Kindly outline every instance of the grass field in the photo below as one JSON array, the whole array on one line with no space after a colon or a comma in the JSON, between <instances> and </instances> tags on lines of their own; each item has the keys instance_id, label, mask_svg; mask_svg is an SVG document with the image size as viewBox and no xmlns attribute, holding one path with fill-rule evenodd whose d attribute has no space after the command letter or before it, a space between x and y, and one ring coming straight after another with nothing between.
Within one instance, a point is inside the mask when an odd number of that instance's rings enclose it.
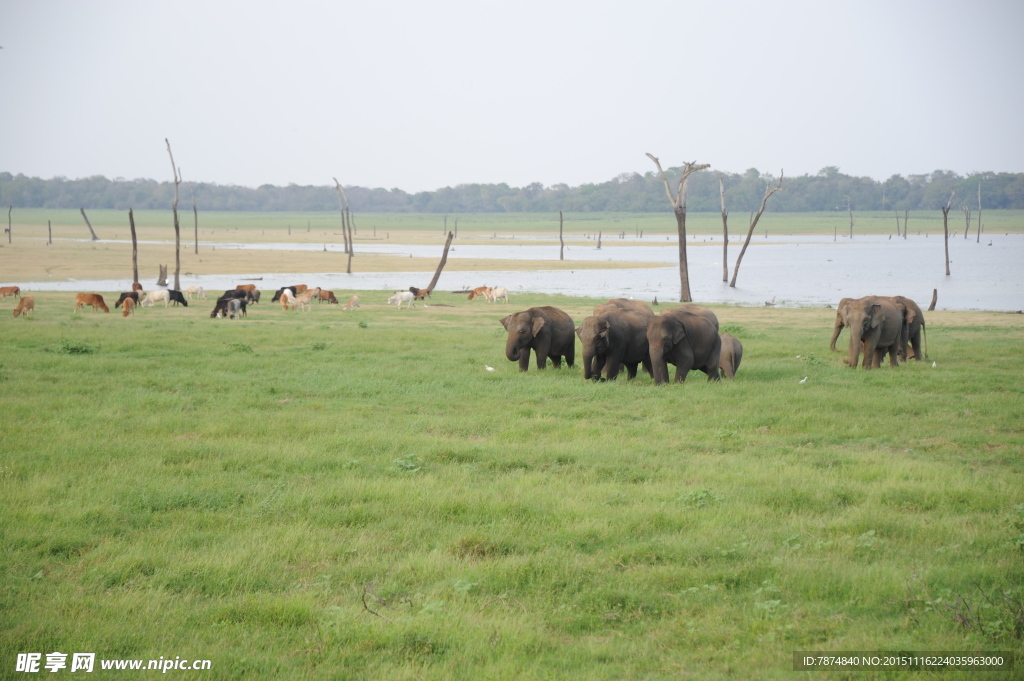
<instances>
[{"instance_id":1,"label":"grass field","mask_svg":"<svg viewBox=\"0 0 1024 681\"><path fill-rule=\"evenodd\" d=\"M714 308L722 323L746 348L736 382L709 384L697 373L682 385L655 386L649 377L599 384L584 382L581 369L519 372L503 355L502 315L537 304L557 304L580 322L596 300L521 295L507 308L440 294L429 308L398 311L373 301L353 313L322 305L300 315L262 304L240 323L208 319L213 301L184 309L142 308L135 317L71 312L71 294L38 293L35 318L11 319L9 299L0 304L0 425L0 614L0 677L11 678L17 653L96 652L97 658L210 659L204 679L791 679L794 650L1010 651L1022 656L1024 545L1024 324L1017 314L928 312L929 361L870 372L847 369L827 348L833 313L826 309ZM919 679L1021 678L1014 673L919 672ZM897 673L817 672L814 679L904 678Z\"/></svg>"}]
</instances>

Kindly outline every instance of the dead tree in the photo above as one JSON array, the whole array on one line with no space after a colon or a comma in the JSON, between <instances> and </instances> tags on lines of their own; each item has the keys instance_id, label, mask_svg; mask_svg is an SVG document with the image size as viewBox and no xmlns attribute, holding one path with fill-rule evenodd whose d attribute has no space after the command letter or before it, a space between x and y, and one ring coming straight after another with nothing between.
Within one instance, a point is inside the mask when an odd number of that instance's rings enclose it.
<instances>
[{"instance_id":1,"label":"dead tree","mask_svg":"<svg viewBox=\"0 0 1024 681\"><path fill-rule=\"evenodd\" d=\"M350 241L350 234L349 223L347 218L348 208L348 204L347 195L337 179L333 178L335 182L337 192L342 223L342 229L345 246L345 251L348 255L347 265L347 269L346 273L351 274L351 263L353 254L353 250Z\"/></svg>"},{"instance_id":2,"label":"dead tree","mask_svg":"<svg viewBox=\"0 0 1024 681\"><path fill-rule=\"evenodd\" d=\"M853 239L853 234L854 220L852 214L851 200L849 196L845 196L847 203L848 212L850 228L850 238Z\"/></svg>"},{"instance_id":3,"label":"dead tree","mask_svg":"<svg viewBox=\"0 0 1024 681\"><path fill-rule=\"evenodd\" d=\"M929 306L927 311L934 311L935 307L937 303L937 289L933 289L933 295Z\"/></svg>"},{"instance_id":4,"label":"dead tree","mask_svg":"<svg viewBox=\"0 0 1024 681\"><path fill-rule=\"evenodd\" d=\"M751 221L745 241L734 267L733 276L729 286L735 289L739 270L742 258L748 246L757 223L765 209L767 201L771 195L778 191L786 191L782 186L784 175L784 168L780 173L778 183L773 187L769 185L762 200L760 207L756 215Z\"/></svg>"},{"instance_id":5,"label":"dead tree","mask_svg":"<svg viewBox=\"0 0 1024 681\"><path fill-rule=\"evenodd\" d=\"M449 231L446 241L441 260L426 290L428 294L435 288L446 262L450 245L454 237L454 233Z\"/></svg>"},{"instance_id":6,"label":"dead tree","mask_svg":"<svg viewBox=\"0 0 1024 681\"><path fill-rule=\"evenodd\" d=\"M908 229L909 213L909 209L905 209L904 219L903 236L906 241L907 238Z\"/></svg>"},{"instance_id":7,"label":"dead tree","mask_svg":"<svg viewBox=\"0 0 1024 681\"><path fill-rule=\"evenodd\" d=\"M167 265L158 265L159 269L159 277L156 283L157 286L162 287L168 287L167 278Z\"/></svg>"},{"instance_id":8,"label":"dead tree","mask_svg":"<svg viewBox=\"0 0 1024 681\"><path fill-rule=\"evenodd\" d=\"M13 206L12 203L9 207L8 217L9 225L6 231L7 231L9 242L10 245L12 242L12 220L11 216L12 214Z\"/></svg>"},{"instance_id":9,"label":"dead tree","mask_svg":"<svg viewBox=\"0 0 1024 681\"><path fill-rule=\"evenodd\" d=\"M971 212L970 208L966 204L962 207L965 217L965 240L967 239L971 223Z\"/></svg>"},{"instance_id":10,"label":"dead tree","mask_svg":"<svg viewBox=\"0 0 1024 681\"><path fill-rule=\"evenodd\" d=\"M83 206L80 210L82 216L86 223L91 235L91 240L95 241L99 240L84 210Z\"/></svg>"},{"instance_id":11,"label":"dead tree","mask_svg":"<svg viewBox=\"0 0 1024 681\"><path fill-rule=\"evenodd\" d=\"M601 250L602 234L601 230L600 232L599 230L599 235L598 237L596 250Z\"/></svg>"},{"instance_id":12,"label":"dead tree","mask_svg":"<svg viewBox=\"0 0 1024 681\"><path fill-rule=\"evenodd\" d=\"M52 225L50 220L48 220L48 245L52 245Z\"/></svg>"},{"instance_id":13,"label":"dead tree","mask_svg":"<svg viewBox=\"0 0 1024 681\"><path fill-rule=\"evenodd\" d=\"M193 200L194 223L195 231L195 254L198 255L198 217L196 200L194 192L194 183L190 183L190 192L192 196Z\"/></svg>"},{"instance_id":14,"label":"dead tree","mask_svg":"<svg viewBox=\"0 0 1024 681\"><path fill-rule=\"evenodd\" d=\"M176 252L176 266L174 282L174 290L180 290L180 283L179 279L180 269L180 229L179 218L177 209L179 198L179 186L181 182L181 175L180 170L175 164L169 141L166 137L165 141L170 158L174 180L174 200L172 205Z\"/></svg>"},{"instance_id":15,"label":"dead tree","mask_svg":"<svg viewBox=\"0 0 1024 681\"><path fill-rule=\"evenodd\" d=\"M646 155L655 163L676 217L679 242L679 269L681 290L680 297L680 302L691 302L692 298L689 284L687 255L686 250L686 202L689 176L693 173L710 167L710 163L697 165L696 161L683 163L682 174L675 195L673 195L667 178L660 164L660 160L648 152Z\"/></svg>"},{"instance_id":16,"label":"dead tree","mask_svg":"<svg viewBox=\"0 0 1024 681\"><path fill-rule=\"evenodd\" d=\"M137 259L137 241L136 228L133 215L133 211L130 207L129 212L130 231L132 242L132 256L133 278L133 283L139 283Z\"/></svg>"},{"instance_id":17,"label":"dead tree","mask_svg":"<svg viewBox=\"0 0 1024 681\"><path fill-rule=\"evenodd\" d=\"M562 211L559 211L559 228L560 250L560 260L564 260L564 251L563 228L563 215Z\"/></svg>"},{"instance_id":18,"label":"dead tree","mask_svg":"<svg viewBox=\"0 0 1024 681\"><path fill-rule=\"evenodd\" d=\"M723 282L728 282L728 276L727 255L728 249L728 235L727 220L728 214L726 209L724 187L724 176L719 172L721 202L723 229Z\"/></svg>"},{"instance_id":19,"label":"dead tree","mask_svg":"<svg viewBox=\"0 0 1024 681\"><path fill-rule=\"evenodd\" d=\"M951 190L951 195L946 206L941 209L943 214L944 239L945 251L945 272L946 276L950 276L948 245L949 234L948 231L948 214L950 210L951 203L955 195L955 188Z\"/></svg>"}]
</instances>

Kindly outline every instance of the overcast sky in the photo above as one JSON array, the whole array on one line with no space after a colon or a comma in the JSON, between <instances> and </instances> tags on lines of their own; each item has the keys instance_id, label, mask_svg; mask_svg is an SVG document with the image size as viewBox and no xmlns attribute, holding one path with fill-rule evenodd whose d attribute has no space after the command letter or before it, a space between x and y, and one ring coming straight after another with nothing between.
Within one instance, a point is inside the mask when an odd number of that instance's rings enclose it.
<instances>
[{"instance_id":1,"label":"overcast sky","mask_svg":"<svg viewBox=\"0 0 1024 681\"><path fill-rule=\"evenodd\" d=\"M288 2L0 0L0 171L45 176L172 179L164 138L169 138L185 180L249 186L334 183L419 191L466 183L570 184L606 181L621 173L652 171L648 150L669 166L695 160L732 173L751 168L790 176L816 172L826 165L877 179L944 169L1024 172L1024 3L1019 0L739 1L674 0L501 2L482 0Z\"/></svg>"}]
</instances>

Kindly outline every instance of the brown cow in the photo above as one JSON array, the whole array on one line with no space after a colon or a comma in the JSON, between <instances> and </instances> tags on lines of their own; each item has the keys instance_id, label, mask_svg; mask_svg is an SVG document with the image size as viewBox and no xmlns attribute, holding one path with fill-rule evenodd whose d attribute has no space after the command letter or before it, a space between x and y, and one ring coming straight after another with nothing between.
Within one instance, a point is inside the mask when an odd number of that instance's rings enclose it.
<instances>
[{"instance_id":1,"label":"brown cow","mask_svg":"<svg viewBox=\"0 0 1024 681\"><path fill-rule=\"evenodd\" d=\"M339 302L332 291L320 290L318 296L318 301L322 303L322 302L326 301L330 304L339 304Z\"/></svg>"},{"instance_id":2,"label":"brown cow","mask_svg":"<svg viewBox=\"0 0 1024 681\"><path fill-rule=\"evenodd\" d=\"M421 289L414 287L409 287L409 291L414 294L414 300L423 300L431 295L430 289Z\"/></svg>"},{"instance_id":3,"label":"brown cow","mask_svg":"<svg viewBox=\"0 0 1024 681\"><path fill-rule=\"evenodd\" d=\"M102 295L90 293L80 293L76 295L74 312L76 313L80 307L91 306L95 312L102 308L104 313L109 313L109 309L105 303Z\"/></svg>"},{"instance_id":4,"label":"brown cow","mask_svg":"<svg viewBox=\"0 0 1024 681\"><path fill-rule=\"evenodd\" d=\"M356 295L351 297L347 303L343 308L345 310L352 310L360 306L359 303L359 297L360 296Z\"/></svg>"},{"instance_id":5,"label":"brown cow","mask_svg":"<svg viewBox=\"0 0 1024 681\"><path fill-rule=\"evenodd\" d=\"M135 291L141 292L144 290L143 289L142 285L138 282L133 282L132 286L132 290Z\"/></svg>"},{"instance_id":6,"label":"brown cow","mask_svg":"<svg viewBox=\"0 0 1024 681\"><path fill-rule=\"evenodd\" d=\"M9 286L7 287L0 287L0 299L4 299L8 296L12 296L16 298L21 298L20 287L16 286Z\"/></svg>"},{"instance_id":7,"label":"brown cow","mask_svg":"<svg viewBox=\"0 0 1024 681\"><path fill-rule=\"evenodd\" d=\"M472 300L477 297L484 297L486 298L491 291L491 287L485 286L481 286L473 289L470 293L467 299Z\"/></svg>"},{"instance_id":8,"label":"brown cow","mask_svg":"<svg viewBox=\"0 0 1024 681\"><path fill-rule=\"evenodd\" d=\"M305 293L308 289L307 285L298 284L294 286L295 294L298 295Z\"/></svg>"},{"instance_id":9,"label":"brown cow","mask_svg":"<svg viewBox=\"0 0 1024 681\"><path fill-rule=\"evenodd\" d=\"M128 314L135 315L135 308L136 304L134 299L130 297L126 297L122 302L122 315L125 319L130 315Z\"/></svg>"},{"instance_id":10,"label":"brown cow","mask_svg":"<svg viewBox=\"0 0 1024 681\"><path fill-rule=\"evenodd\" d=\"M27 313L34 310L35 303L34 296L28 295L23 297L22 297L19 303L12 313L15 319L21 314L25 314L27 317Z\"/></svg>"},{"instance_id":11,"label":"brown cow","mask_svg":"<svg viewBox=\"0 0 1024 681\"><path fill-rule=\"evenodd\" d=\"M245 284L241 285L237 285L235 290L242 290L250 292L255 291L257 287L253 284Z\"/></svg>"}]
</instances>

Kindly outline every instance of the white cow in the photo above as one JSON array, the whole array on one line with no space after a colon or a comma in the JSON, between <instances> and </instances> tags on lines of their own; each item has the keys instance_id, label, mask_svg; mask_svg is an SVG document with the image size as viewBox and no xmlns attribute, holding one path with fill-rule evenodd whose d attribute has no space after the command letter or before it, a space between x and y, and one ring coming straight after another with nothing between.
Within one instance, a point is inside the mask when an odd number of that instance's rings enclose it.
<instances>
[{"instance_id":1,"label":"white cow","mask_svg":"<svg viewBox=\"0 0 1024 681\"><path fill-rule=\"evenodd\" d=\"M296 299L290 289L284 289L279 299L284 310L294 309Z\"/></svg>"},{"instance_id":2,"label":"white cow","mask_svg":"<svg viewBox=\"0 0 1024 681\"><path fill-rule=\"evenodd\" d=\"M191 298L202 299L206 299L205 293L203 287L199 286L192 285L185 288L185 293L186 297Z\"/></svg>"},{"instance_id":3,"label":"white cow","mask_svg":"<svg viewBox=\"0 0 1024 681\"><path fill-rule=\"evenodd\" d=\"M170 299L169 292L166 290L159 290L157 291L150 291L143 302L142 305L147 307L152 306L159 301L163 301L165 309L167 307Z\"/></svg>"},{"instance_id":4,"label":"white cow","mask_svg":"<svg viewBox=\"0 0 1024 681\"><path fill-rule=\"evenodd\" d=\"M407 291L400 291L402 292L397 292L388 299L388 305L395 304L397 303L398 308L400 309L403 302L408 302L408 308L411 309L414 305L414 293Z\"/></svg>"},{"instance_id":5,"label":"white cow","mask_svg":"<svg viewBox=\"0 0 1024 681\"><path fill-rule=\"evenodd\" d=\"M497 301L499 299L503 299L505 303L508 303L508 289L503 287L501 288L493 288L487 295L487 300L492 303Z\"/></svg>"}]
</instances>

